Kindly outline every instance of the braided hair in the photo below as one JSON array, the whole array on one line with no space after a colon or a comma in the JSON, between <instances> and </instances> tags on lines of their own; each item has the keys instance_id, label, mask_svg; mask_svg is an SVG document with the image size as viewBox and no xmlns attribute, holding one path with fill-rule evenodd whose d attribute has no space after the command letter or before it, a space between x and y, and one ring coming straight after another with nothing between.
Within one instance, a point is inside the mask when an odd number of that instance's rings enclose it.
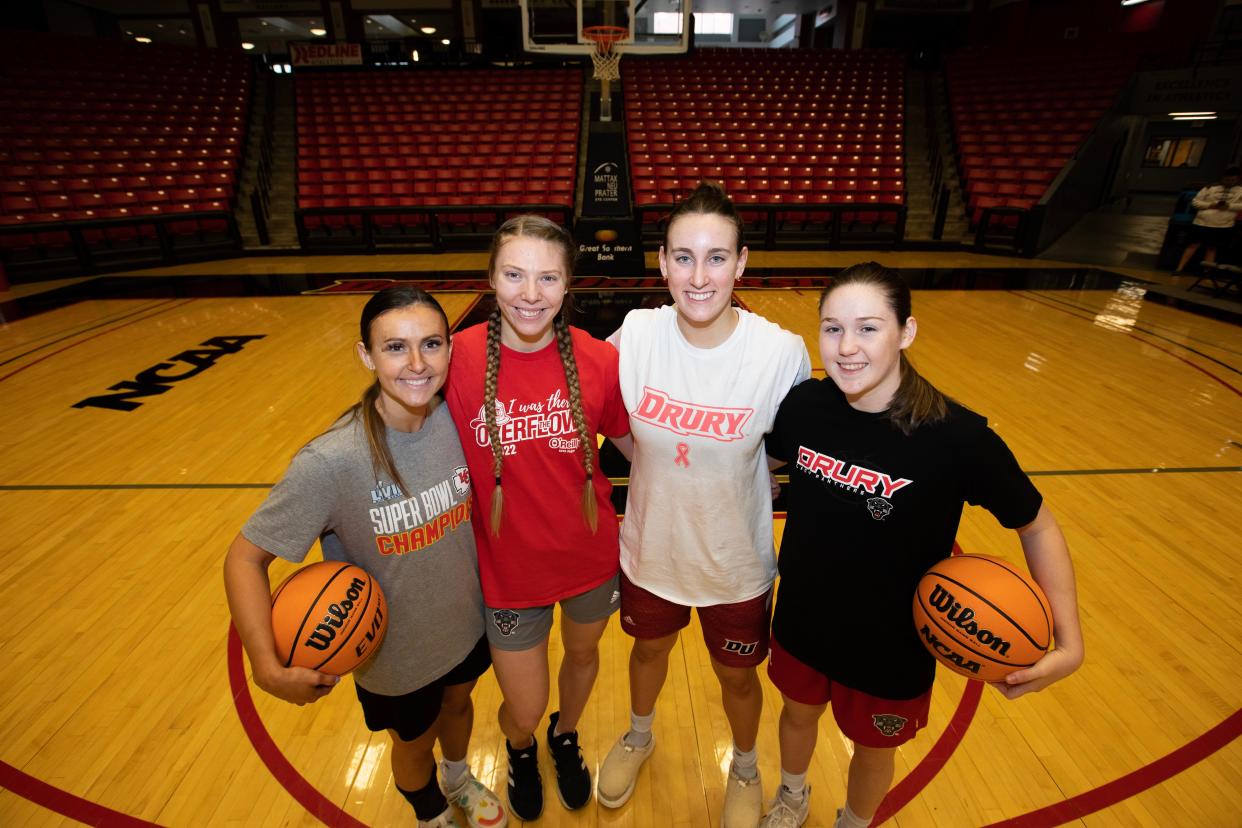
<instances>
[{"instance_id":1,"label":"braided hair","mask_svg":"<svg viewBox=\"0 0 1242 828\"><path fill-rule=\"evenodd\" d=\"M598 516L593 480L597 448L588 429L582 403L579 375L573 349L571 332L566 317L567 306L563 304L553 321L554 335L566 377L571 412L582 449L582 460L585 476L581 505L584 520L593 532L597 530ZM493 458L494 489L490 506L489 524L492 535L499 535L503 508L503 490L502 485L503 451L497 419L496 405L501 353L502 314L498 306L489 316L485 351L486 361L484 384L484 416ZM521 215L507 220L498 230L492 240L489 259L489 274L494 274L499 251L506 242L517 237L528 237L550 242L560 247L564 254L566 278L571 282L576 246L568 230L541 216Z\"/></svg>"}]
</instances>

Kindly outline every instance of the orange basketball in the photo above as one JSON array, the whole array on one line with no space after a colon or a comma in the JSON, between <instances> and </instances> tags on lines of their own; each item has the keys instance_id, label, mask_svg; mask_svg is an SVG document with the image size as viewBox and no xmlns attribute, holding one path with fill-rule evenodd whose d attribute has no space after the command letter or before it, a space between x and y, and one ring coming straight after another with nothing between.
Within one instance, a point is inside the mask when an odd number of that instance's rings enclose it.
<instances>
[{"instance_id":1,"label":"orange basketball","mask_svg":"<svg viewBox=\"0 0 1242 828\"><path fill-rule=\"evenodd\" d=\"M352 564L335 561L324 561L305 566L296 571L277 588L272 600L272 623L278 657L285 666L303 666L334 675L344 675L364 663L379 647L387 628L388 612L385 599L379 586L366 571Z\"/></svg>"},{"instance_id":2,"label":"orange basketball","mask_svg":"<svg viewBox=\"0 0 1242 828\"><path fill-rule=\"evenodd\" d=\"M1011 672L1033 665L1050 647L1052 640L1052 614L1044 593L1027 573L998 558L982 555L963 555L948 558L934 565L919 581L913 604L915 627L924 646L946 667L969 678L998 682Z\"/></svg>"}]
</instances>

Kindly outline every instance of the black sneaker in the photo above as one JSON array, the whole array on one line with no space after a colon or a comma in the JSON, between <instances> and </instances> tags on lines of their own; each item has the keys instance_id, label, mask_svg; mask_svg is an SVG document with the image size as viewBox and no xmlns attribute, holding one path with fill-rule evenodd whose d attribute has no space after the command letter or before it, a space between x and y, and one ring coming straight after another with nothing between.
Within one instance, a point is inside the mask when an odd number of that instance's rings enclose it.
<instances>
[{"instance_id":1,"label":"black sneaker","mask_svg":"<svg viewBox=\"0 0 1242 828\"><path fill-rule=\"evenodd\" d=\"M547 745L554 762L557 774L558 795L565 808L572 810L580 809L590 801L592 787L590 773L579 749L577 731L553 736L559 716L559 711L551 714L547 734Z\"/></svg>"},{"instance_id":2,"label":"black sneaker","mask_svg":"<svg viewBox=\"0 0 1242 828\"><path fill-rule=\"evenodd\" d=\"M511 813L523 821L533 821L540 816L543 806L543 788L537 760L537 740L532 738L532 745L517 751L506 741L509 763L508 797Z\"/></svg>"}]
</instances>

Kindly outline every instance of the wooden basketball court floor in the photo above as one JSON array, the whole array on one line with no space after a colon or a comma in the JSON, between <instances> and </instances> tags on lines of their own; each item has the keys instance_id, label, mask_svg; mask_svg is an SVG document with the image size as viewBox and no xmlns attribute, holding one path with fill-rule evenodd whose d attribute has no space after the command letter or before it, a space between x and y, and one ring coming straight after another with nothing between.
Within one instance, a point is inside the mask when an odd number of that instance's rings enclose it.
<instances>
[{"instance_id":1,"label":"wooden basketball court floor","mask_svg":"<svg viewBox=\"0 0 1242 828\"><path fill-rule=\"evenodd\" d=\"M0 460L0 666L0 825L114 824L209 825L413 824L389 774L386 738L365 731L347 683L313 707L289 706L254 689L229 626L220 568L227 544L299 447L353 401L367 379L351 353L363 293L301 292L340 279L402 278L479 279L485 260L474 254L436 257L329 257L212 262L111 280L114 299L80 282L80 299L0 326L0 393L4 422ZM1014 702L941 670L928 729L899 752L896 784L880 816L889 825L1242 826L1242 328L1146 300L1141 284L1064 265L949 254L875 254L902 268L937 268L916 293L914 363L945 391L986 415L1036 481L1065 529L1076 564L1088 659L1076 674L1044 692ZM719 824L730 739L706 655L693 627L676 650L656 719L657 749L627 807L566 812L555 798L550 765L542 756L548 800L541 824L551 826L713 826ZM869 254L757 254L737 296L746 306L805 336L817 367L815 298L822 276ZM582 744L593 770L628 721L627 640L614 621L604 638L598 684L581 724ZM812 826L827 826L842 801L849 749L826 716L812 770ZM476 689L476 726L470 756L475 773L501 791L506 781L503 740L493 718L500 698L490 673ZM976 508L968 508L958 539L963 549L1021 559L1017 539ZM777 694L764 677L765 706L758 750L767 796L778 784ZM118 393L109 388L126 381L150 391L132 410L74 404ZM478 299L468 283L437 292L451 319L462 318ZM761 289L752 275L762 268L784 288Z\"/></svg>"}]
</instances>

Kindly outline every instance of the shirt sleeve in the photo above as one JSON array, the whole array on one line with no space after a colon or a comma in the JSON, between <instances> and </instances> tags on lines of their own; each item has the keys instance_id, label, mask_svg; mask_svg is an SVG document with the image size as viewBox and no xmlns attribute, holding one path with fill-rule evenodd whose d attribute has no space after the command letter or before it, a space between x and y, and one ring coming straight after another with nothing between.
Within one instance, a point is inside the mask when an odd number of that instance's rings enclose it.
<instances>
[{"instance_id":1,"label":"shirt sleeve","mask_svg":"<svg viewBox=\"0 0 1242 828\"><path fill-rule=\"evenodd\" d=\"M630 429L628 412L625 407L621 391L619 373L619 354L610 348L603 348L605 354L602 375L604 385L603 392L603 407L598 432L608 437L620 437L629 433ZM619 337L619 331L613 334Z\"/></svg>"},{"instance_id":2,"label":"shirt sleeve","mask_svg":"<svg viewBox=\"0 0 1242 828\"><path fill-rule=\"evenodd\" d=\"M765 449L768 456L789 463L789 458L785 445L786 432L790 426L791 410L796 404L796 393L791 391L779 405L773 424L772 430L765 435Z\"/></svg>"},{"instance_id":3,"label":"shirt sleeve","mask_svg":"<svg viewBox=\"0 0 1242 828\"><path fill-rule=\"evenodd\" d=\"M622 333L622 328L619 327L604 340L611 345L616 351L620 352Z\"/></svg>"},{"instance_id":4,"label":"shirt sleeve","mask_svg":"<svg viewBox=\"0 0 1242 828\"><path fill-rule=\"evenodd\" d=\"M1218 196L1214 197L1213 192L1216 187L1205 187L1197 193L1192 202L1192 206L1198 210L1204 209L1212 206L1219 200Z\"/></svg>"},{"instance_id":5,"label":"shirt sleeve","mask_svg":"<svg viewBox=\"0 0 1242 828\"><path fill-rule=\"evenodd\" d=\"M795 334L799 342L800 360L795 387L810 378L811 374L811 366L809 354L803 339Z\"/></svg>"},{"instance_id":6,"label":"shirt sleeve","mask_svg":"<svg viewBox=\"0 0 1242 828\"><path fill-rule=\"evenodd\" d=\"M984 508L993 514L1001 525L1010 529L1020 528L1034 520L1042 503L1042 496L1028 477L1007 445L990 427L983 425L969 448L961 454L967 458L965 495L967 502Z\"/></svg>"},{"instance_id":7,"label":"shirt sleeve","mask_svg":"<svg viewBox=\"0 0 1242 828\"><path fill-rule=\"evenodd\" d=\"M302 561L316 540L331 528L331 517L335 495L333 478L322 457L309 446L298 453L283 477L270 492L267 498L241 529L242 535L267 552L296 563Z\"/></svg>"}]
</instances>

